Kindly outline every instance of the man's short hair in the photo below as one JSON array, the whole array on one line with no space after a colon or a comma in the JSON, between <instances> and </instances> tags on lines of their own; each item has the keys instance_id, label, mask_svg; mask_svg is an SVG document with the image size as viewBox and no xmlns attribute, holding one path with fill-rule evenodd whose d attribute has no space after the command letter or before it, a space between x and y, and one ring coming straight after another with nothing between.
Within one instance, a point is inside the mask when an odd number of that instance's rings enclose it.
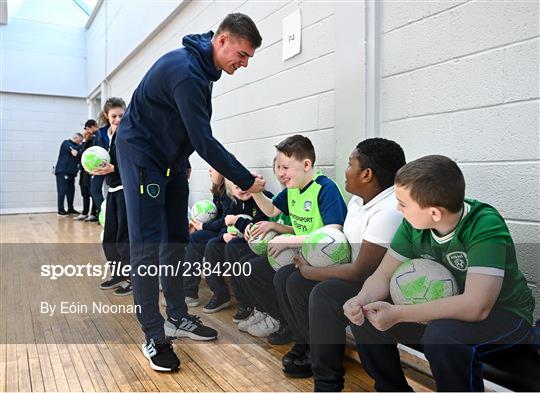
<instances>
[{"instance_id":1,"label":"man's short hair","mask_svg":"<svg viewBox=\"0 0 540 393\"><path fill-rule=\"evenodd\" d=\"M278 152L280 152L288 157L292 157L296 160L301 161L305 159L309 159L313 167L316 157L314 147L310 139L304 136L300 135L293 135L280 142L279 144L275 146Z\"/></svg>"},{"instance_id":2,"label":"man's short hair","mask_svg":"<svg viewBox=\"0 0 540 393\"><path fill-rule=\"evenodd\" d=\"M216 36L226 31L230 33L234 36L246 39L255 50L260 47L262 43L262 38L253 20L247 15L240 13L232 13L227 15L225 19L221 23L216 32Z\"/></svg>"},{"instance_id":3,"label":"man's short hair","mask_svg":"<svg viewBox=\"0 0 540 393\"><path fill-rule=\"evenodd\" d=\"M405 163L405 155L400 145L394 141L381 138L369 138L359 143L356 147L354 154L358 160L361 169L371 169L381 189L384 190L393 186L396 173Z\"/></svg>"},{"instance_id":4,"label":"man's short hair","mask_svg":"<svg viewBox=\"0 0 540 393\"><path fill-rule=\"evenodd\" d=\"M395 179L395 185L408 189L413 200L422 208L431 207L442 207L453 213L459 212L463 206L465 194L465 180L463 174L457 164L449 158L441 155L429 155L410 162L401 168L397 173Z\"/></svg>"},{"instance_id":5,"label":"man's short hair","mask_svg":"<svg viewBox=\"0 0 540 393\"><path fill-rule=\"evenodd\" d=\"M90 119L86 121L84 125L84 128L89 128L95 126L97 127L97 123L96 120L92 119Z\"/></svg>"}]
</instances>

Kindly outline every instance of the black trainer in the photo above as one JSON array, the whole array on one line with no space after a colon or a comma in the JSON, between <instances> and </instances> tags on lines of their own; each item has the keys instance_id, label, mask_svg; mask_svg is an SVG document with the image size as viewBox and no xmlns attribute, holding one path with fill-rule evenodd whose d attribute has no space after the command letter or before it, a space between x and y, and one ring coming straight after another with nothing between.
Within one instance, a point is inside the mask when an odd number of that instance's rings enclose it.
<instances>
[{"instance_id":1,"label":"black trainer","mask_svg":"<svg viewBox=\"0 0 540 393\"><path fill-rule=\"evenodd\" d=\"M283 323L282 324L280 320L280 325L278 330L268 336L267 340L270 344L275 345L284 345L290 343L293 339L291 331L287 324Z\"/></svg>"},{"instance_id":2,"label":"black trainer","mask_svg":"<svg viewBox=\"0 0 540 393\"><path fill-rule=\"evenodd\" d=\"M100 289L105 290L114 289L119 287L125 282L125 278L123 277L111 277L110 279L105 281L100 284Z\"/></svg>"},{"instance_id":3,"label":"black trainer","mask_svg":"<svg viewBox=\"0 0 540 393\"><path fill-rule=\"evenodd\" d=\"M114 295L119 296L124 296L131 295L133 291L132 285L130 281L125 281L121 283L119 288L118 288L114 291Z\"/></svg>"},{"instance_id":4,"label":"black trainer","mask_svg":"<svg viewBox=\"0 0 540 393\"><path fill-rule=\"evenodd\" d=\"M309 353L307 353L302 356L294 360L290 363L282 367L282 371L289 377L294 378L307 378L313 375L311 367L311 363Z\"/></svg>"},{"instance_id":5,"label":"black trainer","mask_svg":"<svg viewBox=\"0 0 540 393\"><path fill-rule=\"evenodd\" d=\"M295 343L291 350L289 351L283 356L282 361L282 365L285 366L293 362L293 361L302 357L309 351L309 346L306 344L301 344Z\"/></svg>"},{"instance_id":6,"label":"black trainer","mask_svg":"<svg viewBox=\"0 0 540 393\"><path fill-rule=\"evenodd\" d=\"M247 306L239 305L237 311L237 312L233 317L233 321L234 323L238 323L245 320L249 318L253 312L253 306Z\"/></svg>"},{"instance_id":7,"label":"black trainer","mask_svg":"<svg viewBox=\"0 0 540 393\"><path fill-rule=\"evenodd\" d=\"M156 341L151 339L142 345L142 351L144 355L150 361L150 367L154 370L164 372L177 371L180 367L180 361L174 352L174 351L169 339L164 338Z\"/></svg>"},{"instance_id":8,"label":"black trainer","mask_svg":"<svg viewBox=\"0 0 540 393\"><path fill-rule=\"evenodd\" d=\"M65 216L69 214L65 211L63 210L62 210L60 211L58 211L57 214L59 216Z\"/></svg>"},{"instance_id":9,"label":"black trainer","mask_svg":"<svg viewBox=\"0 0 540 393\"><path fill-rule=\"evenodd\" d=\"M209 327L203 325L203 324L199 317L194 315L188 315L181 318L177 322L168 316L167 320L164 325L165 335L170 338L179 338L186 337L198 341L205 341L217 339L217 331Z\"/></svg>"},{"instance_id":10,"label":"black trainer","mask_svg":"<svg viewBox=\"0 0 540 393\"><path fill-rule=\"evenodd\" d=\"M71 215L72 214L80 214L80 212L74 209L69 209L67 212L67 214Z\"/></svg>"},{"instance_id":11,"label":"black trainer","mask_svg":"<svg viewBox=\"0 0 540 393\"><path fill-rule=\"evenodd\" d=\"M203 312L208 313L214 313L226 308L230 306L230 300L226 300L221 298L216 295L213 295L209 302L204 306L203 311Z\"/></svg>"}]
</instances>

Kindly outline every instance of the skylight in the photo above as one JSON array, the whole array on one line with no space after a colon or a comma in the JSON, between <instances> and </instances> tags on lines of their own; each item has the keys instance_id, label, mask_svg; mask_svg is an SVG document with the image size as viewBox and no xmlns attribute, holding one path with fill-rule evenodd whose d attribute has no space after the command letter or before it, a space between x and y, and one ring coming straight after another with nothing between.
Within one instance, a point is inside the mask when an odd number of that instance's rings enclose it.
<instances>
[{"instance_id":1,"label":"skylight","mask_svg":"<svg viewBox=\"0 0 540 393\"><path fill-rule=\"evenodd\" d=\"M7 0L8 12L8 23L10 18L15 18L48 23L81 27L85 25L89 17L97 3L97 0L56 0L52 1L34 0Z\"/></svg>"}]
</instances>

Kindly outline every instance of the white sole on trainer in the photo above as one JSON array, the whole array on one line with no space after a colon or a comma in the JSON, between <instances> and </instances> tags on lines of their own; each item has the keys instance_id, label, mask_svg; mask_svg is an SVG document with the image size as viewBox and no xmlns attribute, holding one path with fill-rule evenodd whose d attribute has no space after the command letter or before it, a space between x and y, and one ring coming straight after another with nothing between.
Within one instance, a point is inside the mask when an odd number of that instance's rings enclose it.
<instances>
[{"instance_id":1,"label":"white sole on trainer","mask_svg":"<svg viewBox=\"0 0 540 393\"><path fill-rule=\"evenodd\" d=\"M122 281L110 287L104 288L100 286L98 287L102 290L109 290L116 289L120 287L121 287L124 282L125 281Z\"/></svg>"},{"instance_id":2,"label":"white sole on trainer","mask_svg":"<svg viewBox=\"0 0 540 393\"><path fill-rule=\"evenodd\" d=\"M156 365L152 362L151 358L146 349L145 345L143 343L142 348L143 355L149 360L150 367L155 371L164 372L169 372L176 371L171 368L159 367L161 366Z\"/></svg>"},{"instance_id":3,"label":"white sole on trainer","mask_svg":"<svg viewBox=\"0 0 540 393\"><path fill-rule=\"evenodd\" d=\"M187 338L191 339L195 341L209 341L217 339L217 336L211 337L207 337L199 336L191 332L186 331L181 329L172 329L166 325L164 326L165 336L166 336L171 339L183 338Z\"/></svg>"},{"instance_id":4,"label":"white sole on trainer","mask_svg":"<svg viewBox=\"0 0 540 393\"><path fill-rule=\"evenodd\" d=\"M203 308L202 311L209 314L215 313L226 308L230 307L230 301L224 303L218 307L214 309L209 309Z\"/></svg>"}]
</instances>

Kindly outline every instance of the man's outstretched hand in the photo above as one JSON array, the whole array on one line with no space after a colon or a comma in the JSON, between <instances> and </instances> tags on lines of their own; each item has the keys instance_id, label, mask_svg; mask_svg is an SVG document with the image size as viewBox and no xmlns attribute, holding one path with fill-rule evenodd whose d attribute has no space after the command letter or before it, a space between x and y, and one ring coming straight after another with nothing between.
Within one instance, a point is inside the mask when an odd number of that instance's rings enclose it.
<instances>
[{"instance_id":1,"label":"man's outstretched hand","mask_svg":"<svg viewBox=\"0 0 540 393\"><path fill-rule=\"evenodd\" d=\"M265 186L265 181L260 174L252 173L255 177L255 180L252 186L247 190L246 191L250 193L259 193L263 191Z\"/></svg>"}]
</instances>

